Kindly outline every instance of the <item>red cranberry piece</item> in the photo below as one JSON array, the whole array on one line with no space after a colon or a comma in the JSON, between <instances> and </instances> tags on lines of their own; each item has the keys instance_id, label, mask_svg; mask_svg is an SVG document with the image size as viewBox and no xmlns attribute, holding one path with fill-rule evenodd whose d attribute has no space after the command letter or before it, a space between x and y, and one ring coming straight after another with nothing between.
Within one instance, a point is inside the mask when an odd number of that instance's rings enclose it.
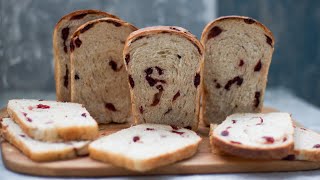
<instances>
[{"instance_id":1,"label":"red cranberry piece","mask_svg":"<svg viewBox=\"0 0 320 180\"><path fill-rule=\"evenodd\" d=\"M76 39L74 39L74 42L77 48L79 48L81 46L82 42L79 38L80 37L76 37Z\"/></svg>"},{"instance_id":2,"label":"red cranberry piece","mask_svg":"<svg viewBox=\"0 0 320 180\"><path fill-rule=\"evenodd\" d=\"M239 63L239 65L241 68L244 64L244 61L241 59Z\"/></svg>"},{"instance_id":3,"label":"red cranberry piece","mask_svg":"<svg viewBox=\"0 0 320 180\"><path fill-rule=\"evenodd\" d=\"M159 75L162 75L163 73L163 69L159 68L161 67L155 66L156 70L157 70Z\"/></svg>"},{"instance_id":4,"label":"red cranberry piece","mask_svg":"<svg viewBox=\"0 0 320 180\"><path fill-rule=\"evenodd\" d=\"M214 26L210 31L208 35L207 39L210 39L215 37L219 35L222 31L222 29L220 27L216 26Z\"/></svg>"},{"instance_id":5,"label":"red cranberry piece","mask_svg":"<svg viewBox=\"0 0 320 180\"><path fill-rule=\"evenodd\" d=\"M178 127L174 125L170 125L173 130L178 130L179 128Z\"/></svg>"},{"instance_id":6,"label":"red cranberry piece","mask_svg":"<svg viewBox=\"0 0 320 180\"><path fill-rule=\"evenodd\" d=\"M50 106L42 104L38 104L37 107L39 109L49 109L50 107Z\"/></svg>"},{"instance_id":7,"label":"red cranberry piece","mask_svg":"<svg viewBox=\"0 0 320 180\"><path fill-rule=\"evenodd\" d=\"M234 125L237 121L238 120L232 120L232 122Z\"/></svg>"},{"instance_id":8,"label":"red cranberry piece","mask_svg":"<svg viewBox=\"0 0 320 180\"><path fill-rule=\"evenodd\" d=\"M129 83L132 89L133 87L134 89L135 83L131 75L129 75L128 80L129 78Z\"/></svg>"},{"instance_id":9,"label":"red cranberry piece","mask_svg":"<svg viewBox=\"0 0 320 180\"><path fill-rule=\"evenodd\" d=\"M237 141L230 141L231 143L236 144L243 144Z\"/></svg>"},{"instance_id":10,"label":"red cranberry piece","mask_svg":"<svg viewBox=\"0 0 320 180\"><path fill-rule=\"evenodd\" d=\"M283 142L287 141L287 137L284 137L283 140Z\"/></svg>"},{"instance_id":11,"label":"red cranberry piece","mask_svg":"<svg viewBox=\"0 0 320 180\"><path fill-rule=\"evenodd\" d=\"M117 63L115 61L111 60L109 62L109 66L111 67L113 71L117 71Z\"/></svg>"},{"instance_id":12,"label":"red cranberry piece","mask_svg":"<svg viewBox=\"0 0 320 180\"><path fill-rule=\"evenodd\" d=\"M256 72L260 71L262 67L262 65L261 61L260 59L256 65L255 64L254 71Z\"/></svg>"},{"instance_id":13,"label":"red cranberry piece","mask_svg":"<svg viewBox=\"0 0 320 180\"><path fill-rule=\"evenodd\" d=\"M181 59L181 55L177 54L177 56L180 60Z\"/></svg>"},{"instance_id":14,"label":"red cranberry piece","mask_svg":"<svg viewBox=\"0 0 320 180\"><path fill-rule=\"evenodd\" d=\"M256 21L250 18L246 18L245 20L244 18L244 22L248 24L252 24Z\"/></svg>"},{"instance_id":15,"label":"red cranberry piece","mask_svg":"<svg viewBox=\"0 0 320 180\"><path fill-rule=\"evenodd\" d=\"M81 115L82 117L86 117L86 113L82 113Z\"/></svg>"},{"instance_id":16,"label":"red cranberry piece","mask_svg":"<svg viewBox=\"0 0 320 180\"><path fill-rule=\"evenodd\" d=\"M32 119L28 117L27 116L27 120L28 122L32 122Z\"/></svg>"},{"instance_id":17,"label":"red cranberry piece","mask_svg":"<svg viewBox=\"0 0 320 180\"><path fill-rule=\"evenodd\" d=\"M312 147L315 148L320 148L320 144L316 144Z\"/></svg>"},{"instance_id":18,"label":"red cranberry piece","mask_svg":"<svg viewBox=\"0 0 320 180\"><path fill-rule=\"evenodd\" d=\"M228 136L229 135L229 131L225 130L221 132L221 135L224 136Z\"/></svg>"},{"instance_id":19,"label":"red cranberry piece","mask_svg":"<svg viewBox=\"0 0 320 180\"><path fill-rule=\"evenodd\" d=\"M180 95L180 91L178 91L173 97L172 101L174 102Z\"/></svg>"},{"instance_id":20,"label":"red cranberry piece","mask_svg":"<svg viewBox=\"0 0 320 180\"><path fill-rule=\"evenodd\" d=\"M152 131L156 129L153 128L146 128L147 131Z\"/></svg>"},{"instance_id":21,"label":"red cranberry piece","mask_svg":"<svg viewBox=\"0 0 320 180\"><path fill-rule=\"evenodd\" d=\"M27 113L23 112L21 113L25 116L27 116Z\"/></svg>"},{"instance_id":22,"label":"red cranberry piece","mask_svg":"<svg viewBox=\"0 0 320 180\"><path fill-rule=\"evenodd\" d=\"M265 139L267 144L271 144L274 143L274 138L269 136L262 136L264 137L261 137Z\"/></svg>"},{"instance_id":23,"label":"red cranberry piece","mask_svg":"<svg viewBox=\"0 0 320 180\"><path fill-rule=\"evenodd\" d=\"M80 33L84 33L85 32L94 26L93 22L92 24L88 24L83 28L80 30Z\"/></svg>"},{"instance_id":24,"label":"red cranberry piece","mask_svg":"<svg viewBox=\"0 0 320 180\"><path fill-rule=\"evenodd\" d=\"M194 85L197 89L197 87L200 83L200 74L198 73L196 73L196 75L194 79Z\"/></svg>"},{"instance_id":25,"label":"red cranberry piece","mask_svg":"<svg viewBox=\"0 0 320 180\"><path fill-rule=\"evenodd\" d=\"M219 83L217 83L215 87L218 89L222 88L221 87L221 84Z\"/></svg>"},{"instance_id":26,"label":"red cranberry piece","mask_svg":"<svg viewBox=\"0 0 320 180\"><path fill-rule=\"evenodd\" d=\"M78 74L75 74L74 78L75 80L79 80L80 78Z\"/></svg>"},{"instance_id":27,"label":"red cranberry piece","mask_svg":"<svg viewBox=\"0 0 320 180\"><path fill-rule=\"evenodd\" d=\"M126 54L125 57L126 64L128 65L128 64L130 60L130 55L128 54Z\"/></svg>"},{"instance_id":28,"label":"red cranberry piece","mask_svg":"<svg viewBox=\"0 0 320 180\"><path fill-rule=\"evenodd\" d=\"M173 133L175 133L180 135L184 134L184 132L180 132L175 130L170 131Z\"/></svg>"},{"instance_id":29,"label":"red cranberry piece","mask_svg":"<svg viewBox=\"0 0 320 180\"><path fill-rule=\"evenodd\" d=\"M273 47L272 44L272 40L269 36L265 35L266 37L266 42L272 47Z\"/></svg>"},{"instance_id":30,"label":"red cranberry piece","mask_svg":"<svg viewBox=\"0 0 320 180\"><path fill-rule=\"evenodd\" d=\"M105 103L105 107L111 111L117 111L117 110L113 104L111 103Z\"/></svg>"},{"instance_id":31,"label":"red cranberry piece","mask_svg":"<svg viewBox=\"0 0 320 180\"><path fill-rule=\"evenodd\" d=\"M66 70L65 74L63 78L64 78L64 85L67 89L68 86L68 82L69 84L68 80L68 76L69 72L68 66L66 64Z\"/></svg>"},{"instance_id":32,"label":"red cranberry piece","mask_svg":"<svg viewBox=\"0 0 320 180\"><path fill-rule=\"evenodd\" d=\"M256 91L254 97L255 98L254 101L254 106L257 108L258 107L260 103L260 99L261 93L258 91Z\"/></svg>"},{"instance_id":33,"label":"red cranberry piece","mask_svg":"<svg viewBox=\"0 0 320 180\"><path fill-rule=\"evenodd\" d=\"M144 110L142 106L140 106L139 109L140 113L143 114Z\"/></svg>"},{"instance_id":34,"label":"red cranberry piece","mask_svg":"<svg viewBox=\"0 0 320 180\"><path fill-rule=\"evenodd\" d=\"M187 126L184 128L191 130L193 128L191 126Z\"/></svg>"},{"instance_id":35,"label":"red cranberry piece","mask_svg":"<svg viewBox=\"0 0 320 180\"><path fill-rule=\"evenodd\" d=\"M227 90L230 90L230 87L235 83L239 86L241 86L243 82L243 78L238 76L235 77L227 82L224 88Z\"/></svg>"},{"instance_id":36,"label":"red cranberry piece","mask_svg":"<svg viewBox=\"0 0 320 180\"><path fill-rule=\"evenodd\" d=\"M140 137L138 136L134 136L133 139L134 142L136 142L140 140Z\"/></svg>"}]
</instances>

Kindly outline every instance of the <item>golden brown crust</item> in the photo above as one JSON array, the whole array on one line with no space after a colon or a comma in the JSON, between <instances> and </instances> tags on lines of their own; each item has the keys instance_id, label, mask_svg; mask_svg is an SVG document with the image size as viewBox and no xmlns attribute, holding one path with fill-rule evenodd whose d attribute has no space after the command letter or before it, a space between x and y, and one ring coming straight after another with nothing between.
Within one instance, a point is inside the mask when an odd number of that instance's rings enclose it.
<instances>
[{"instance_id":1,"label":"golden brown crust","mask_svg":"<svg viewBox=\"0 0 320 180\"><path fill-rule=\"evenodd\" d=\"M312 149L314 150L298 150L300 151L295 150L294 155L300 157L297 159L311 161L319 162L320 160L320 150L316 149Z\"/></svg>"},{"instance_id":2,"label":"golden brown crust","mask_svg":"<svg viewBox=\"0 0 320 180\"><path fill-rule=\"evenodd\" d=\"M151 26L153 27L149 27L143 28L131 33L127 39L125 44L124 53L125 54L127 54L129 49L127 48L131 45L130 44L142 37L154 34L167 33L176 34L184 37L191 41L195 46L198 50L201 55L204 53L204 49L202 45L194 35L192 34L187 30L183 28L175 26Z\"/></svg>"},{"instance_id":3,"label":"golden brown crust","mask_svg":"<svg viewBox=\"0 0 320 180\"><path fill-rule=\"evenodd\" d=\"M37 153L32 152L32 150L27 147L20 141L19 141L12 135L5 129L7 128L2 128L2 134L5 139L21 151L32 160L35 161L41 162L48 161L60 160L73 158L78 156L77 152L78 150L72 147L60 151L54 150L45 152ZM87 148L88 145L86 145L82 148Z\"/></svg>"},{"instance_id":4,"label":"golden brown crust","mask_svg":"<svg viewBox=\"0 0 320 180\"><path fill-rule=\"evenodd\" d=\"M36 129L32 129L25 124L22 119L20 119L16 113L9 108L7 108L7 111L10 116L20 127L27 135L35 139L50 141L58 141L83 140L93 140L97 138L99 136L98 125L86 127L72 127L56 129L58 136L59 134L59 139L43 139L43 137L35 137L35 133Z\"/></svg>"},{"instance_id":5,"label":"golden brown crust","mask_svg":"<svg viewBox=\"0 0 320 180\"><path fill-rule=\"evenodd\" d=\"M243 16L224 16L220 17L207 24L203 31L201 38L201 42L205 45L207 40L208 40L207 38L208 34L212 28L213 27L219 22L224 21L231 20L244 21L249 21L250 23L251 24L256 25L263 29L268 36L272 39L272 49L274 46L274 37L271 31L264 25L258 21L249 17Z\"/></svg>"},{"instance_id":6,"label":"golden brown crust","mask_svg":"<svg viewBox=\"0 0 320 180\"><path fill-rule=\"evenodd\" d=\"M221 150L226 153L236 156L252 159L282 159L288 155L289 154L293 153L294 144L292 140L292 142L287 144L280 147L263 149L261 148L255 148L239 144L238 144L227 142L216 136L213 132L214 126L210 126L210 142L211 148L212 150L217 147L220 151Z\"/></svg>"},{"instance_id":7,"label":"golden brown crust","mask_svg":"<svg viewBox=\"0 0 320 180\"><path fill-rule=\"evenodd\" d=\"M59 72L58 60L55 59L58 58L59 50L59 48L57 48L61 45L55 40L61 37L58 37L58 29L62 26L63 26L65 21L75 20L83 18L86 15L90 14L94 14L112 18L119 19L121 19L116 16L102 11L96 10L77 10L62 17L57 23L54 29L53 36L53 43L54 61L55 72L54 75L56 88L57 100L60 101L64 101L68 100L69 102L70 97L69 99L65 97L67 95L62 94L60 91L60 89L64 88L59 79L59 74L56 72ZM74 18L77 17L79 18Z\"/></svg>"},{"instance_id":8,"label":"golden brown crust","mask_svg":"<svg viewBox=\"0 0 320 180\"><path fill-rule=\"evenodd\" d=\"M89 150L90 158L101 161L114 164L114 165L126 168L131 170L143 172L146 171L162 166L170 164L175 162L181 160L188 158L194 155L197 151L198 146L201 141L201 139L199 142L186 147L177 151L169 153L153 158L146 160L136 160L130 159L119 154L117 154L110 152L106 152L102 151L92 148L89 145Z\"/></svg>"}]
</instances>

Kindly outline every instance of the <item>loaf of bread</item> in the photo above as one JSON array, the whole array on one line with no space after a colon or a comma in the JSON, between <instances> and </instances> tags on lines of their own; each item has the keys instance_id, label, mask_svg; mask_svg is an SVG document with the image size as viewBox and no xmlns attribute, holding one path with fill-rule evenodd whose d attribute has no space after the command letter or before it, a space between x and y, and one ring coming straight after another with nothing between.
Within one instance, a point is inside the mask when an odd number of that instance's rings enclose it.
<instances>
[{"instance_id":1,"label":"loaf of bread","mask_svg":"<svg viewBox=\"0 0 320 180\"><path fill-rule=\"evenodd\" d=\"M316 161L320 161L320 134L313 131L312 130L300 127L295 127L294 130L294 153L289 155L284 159L289 160L297 160Z\"/></svg>"},{"instance_id":2,"label":"loaf of bread","mask_svg":"<svg viewBox=\"0 0 320 180\"><path fill-rule=\"evenodd\" d=\"M239 114L234 114L227 117L228 118L215 128L213 123L211 126L210 133L210 142L212 149L216 148L229 154L241 157L255 159L281 159L292 153L294 145L293 135L294 131L292 119L288 113L274 112L276 113L260 114L253 114L249 113Z\"/></svg>"},{"instance_id":3,"label":"loaf of bread","mask_svg":"<svg viewBox=\"0 0 320 180\"><path fill-rule=\"evenodd\" d=\"M78 28L72 36L71 49L71 101L84 104L92 116L96 119L98 123L109 123L111 122L122 123L127 121L131 114L130 106L131 107L129 88L127 81L127 75L122 58L122 54L125 41L129 34L137 29L137 28L130 24L121 20L112 18L102 18L100 19L90 21Z\"/></svg>"},{"instance_id":4,"label":"loaf of bread","mask_svg":"<svg viewBox=\"0 0 320 180\"><path fill-rule=\"evenodd\" d=\"M123 54L127 69L131 95L132 107L132 112L136 123L152 123L174 125L179 127L192 128L193 130L197 129L199 117L199 108L200 94L202 90L203 47L196 37L183 28L170 26L155 26L141 29L130 34L126 42Z\"/></svg>"},{"instance_id":5,"label":"loaf of bread","mask_svg":"<svg viewBox=\"0 0 320 180\"><path fill-rule=\"evenodd\" d=\"M267 80L268 72L274 48L274 38L271 32L262 24L257 21L247 17L233 16L222 17L208 24L204 29L202 34L201 41L205 48L204 83L203 106L201 117L208 126L210 122L220 124L228 115L235 113L241 113L260 112L262 108Z\"/></svg>"},{"instance_id":6,"label":"loaf of bread","mask_svg":"<svg viewBox=\"0 0 320 180\"><path fill-rule=\"evenodd\" d=\"M88 154L88 145L90 141L79 141L57 142L47 142L35 140L31 138L26 134L22 130L12 119L8 118L3 118L1 124L2 134L5 139L16 147L32 160L37 161L50 161L68 159L74 158L78 156L82 156Z\"/></svg>"},{"instance_id":7,"label":"loaf of bread","mask_svg":"<svg viewBox=\"0 0 320 180\"><path fill-rule=\"evenodd\" d=\"M73 12L62 17L55 27L53 35L53 44L54 60L55 70L56 92L57 100L66 102L70 101L70 59L69 60L70 52L69 46L70 42L70 37L79 26L91 20L106 17L118 18L115 16L101 11L95 10L79 10L74 12Z\"/></svg>"},{"instance_id":8,"label":"loaf of bread","mask_svg":"<svg viewBox=\"0 0 320 180\"><path fill-rule=\"evenodd\" d=\"M93 142L89 146L89 153L91 158L101 161L109 163L135 171L145 171L173 163L180 160L188 158L194 155L196 152L201 139L196 133L190 130L182 128L181 129L174 126L155 124L141 124L117 132L108 136L103 137Z\"/></svg>"},{"instance_id":9,"label":"loaf of bread","mask_svg":"<svg viewBox=\"0 0 320 180\"><path fill-rule=\"evenodd\" d=\"M91 140L95 139L98 135L98 126L96 122L90 115L86 109L80 104L72 103L65 103L52 101L32 100L26 100L23 99L19 100L11 100L8 102L7 111L10 116L21 128L28 136L37 140L57 142L59 141L80 140Z\"/></svg>"}]
</instances>

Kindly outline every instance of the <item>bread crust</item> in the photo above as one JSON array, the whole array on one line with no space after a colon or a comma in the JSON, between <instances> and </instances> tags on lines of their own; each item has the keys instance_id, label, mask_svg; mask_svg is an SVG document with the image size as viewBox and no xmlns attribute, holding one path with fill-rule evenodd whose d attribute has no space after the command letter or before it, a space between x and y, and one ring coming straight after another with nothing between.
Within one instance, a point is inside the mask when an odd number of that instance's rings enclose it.
<instances>
[{"instance_id":1,"label":"bread crust","mask_svg":"<svg viewBox=\"0 0 320 180\"><path fill-rule=\"evenodd\" d=\"M30 149L26 146L20 141L16 139L13 135L6 130L7 127L2 125L2 134L5 139L10 143L16 147L32 160L40 162L49 161L59 160L68 159L74 158L80 155L83 155L88 154L88 149L87 151L88 145L89 143L79 149L78 149L74 147L67 148L63 150L54 150L43 152L38 153L36 152L32 152L32 149ZM81 154L77 153L79 152L83 152Z\"/></svg>"},{"instance_id":2,"label":"bread crust","mask_svg":"<svg viewBox=\"0 0 320 180\"><path fill-rule=\"evenodd\" d=\"M56 129L59 139L54 138L49 136L41 137L36 136L36 133L37 129L33 129L27 126L22 119L20 119L16 113L9 108L7 108L7 111L9 115L20 127L27 135L35 139L47 141L53 141L51 142L60 141L81 140L92 140L97 138L99 134L98 129L98 125L93 126L73 127L64 128ZM49 133L44 133L47 134Z\"/></svg>"},{"instance_id":3,"label":"bread crust","mask_svg":"<svg viewBox=\"0 0 320 180\"><path fill-rule=\"evenodd\" d=\"M318 162L320 161L320 150L316 149L312 150L296 150L294 151L294 155L300 160L304 160Z\"/></svg>"},{"instance_id":4,"label":"bread crust","mask_svg":"<svg viewBox=\"0 0 320 180\"><path fill-rule=\"evenodd\" d=\"M254 25L260 27L264 31L267 36L271 38L272 42L271 41L272 51L273 53L274 49L274 43L275 39L271 31L264 25L258 21L249 17L243 16L222 16L212 21L206 25L202 33L201 38L201 42L205 48L208 39L208 35L212 28L220 22L225 21L239 21L247 23L249 23L245 21L247 21L251 22L248 24ZM206 126L209 126L214 121L210 121L205 115L206 111L205 108L207 103L205 102L207 101L206 96L209 92L205 91L208 89L205 87L205 83L203 83L203 88L202 105L200 113L200 117ZM257 108L256 108L254 112L261 112L262 110L262 104L261 102ZM264 95L265 93L265 89L261 89L261 101L263 102ZM265 71L263 76L267 77L268 71ZM272 52L270 57L267 58L271 61L272 57ZM267 81L267 78L264 80Z\"/></svg>"},{"instance_id":5,"label":"bread crust","mask_svg":"<svg viewBox=\"0 0 320 180\"><path fill-rule=\"evenodd\" d=\"M183 28L175 26L151 26L153 27L148 27L140 29L131 33L127 39L125 43L124 49L123 52L123 58L126 70L128 71L128 65L125 60L126 55L129 53L129 49L131 44L132 43L140 38L151 35L159 34L164 33L169 33L178 35L183 37L187 39L197 48L200 55L201 56L199 68L197 70L200 74L200 78L201 78L199 86L199 88L197 88L198 94L197 92L196 103L196 111L197 121L193 123L193 124L191 128L193 130L197 130L198 128L199 121L200 115L200 105L201 95L203 92L203 76L204 58L203 53L204 55L204 48L203 46L197 38L187 30ZM131 88L130 89L130 94L132 105L132 110L133 114L137 113L133 99L133 92ZM137 124L141 123L139 119L138 120L136 116L133 116L135 124ZM130 87L130 83L128 82L129 87Z\"/></svg>"},{"instance_id":6,"label":"bread crust","mask_svg":"<svg viewBox=\"0 0 320 180\"><path fill-rule=\"evenodd\" d=\"M104 152L93 148L89 146L89 150L90 158L101 161L114 164L114 165L127 168L128 169L136 171L143 172L162 166L170 164L180 160L186 159L194 155L197 151L198 146L201 141L200 139L196 144L193 144L186 147L182 149L153 158L151 158L147 160L136 160L130 159L124 156L110 152Z\"/></svg>"},{"instance_id":7,"label":"bread crust","mask_svg":"<svg viewBox=\"0 0 320 180\"><path fill-rule=\"evenodd\" d=\"M294 143L293 141L282 146L277 147L273 148L257 148L246 146L244 145L231 143L223 140L214 134L213 131L216 126L214 125L210 125L210 135L209 139L210 139L211 150L213 150L216 148L226 153L237 156L252 159L282 159L292 153L293 153Z\"/></svg>"},{"instance_id":8,"label":"bread crust","mask_svg":"<svg viewBox=\"0 0 320 180\"><path fill-rule=\"evenodd\" d=\"M58 101L70 101L70 88L67 89L69 89L69 93L68 95L64 94L64 93L61 89L65 88L61 82L59 81L60 73L59 75L60 70L58 65L61 63L59 59L59 48L61 45L57 39L61 37L58 37L58 31L64 24L64 22L72 20L73 17L82 16L80 15L94 14L112 18L119 19L117 16L101 11L97 10L78 10L64 16L59 20L55 26L53 33L53 43L54 63L54 69L55 73L54 74L56 89L56 96ZM70 87L70 86L71 85L67 86Z\"/></svg>"}]
</instances>

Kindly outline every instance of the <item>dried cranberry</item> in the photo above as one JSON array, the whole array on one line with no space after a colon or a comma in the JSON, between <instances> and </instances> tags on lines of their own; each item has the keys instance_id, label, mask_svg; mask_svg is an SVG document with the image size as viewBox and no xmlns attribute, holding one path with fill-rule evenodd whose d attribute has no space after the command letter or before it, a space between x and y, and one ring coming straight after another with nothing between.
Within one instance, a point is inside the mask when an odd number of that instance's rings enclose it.
<instances>
[{"instance_id":1,"label":"dried cranberry","mask_svg":"<svg viewBox=\"0 0 320 180\"><path fill-rule=\"evenodd\" d=\"M183 128L191 130L193 128L191 126L187 126Z\"/></svg>"},{"instance_id":2,"label":"dried cranberry","mask_svg":"<svg viewBox=\"0 0 320 180\"><path fill-rule=\"evenodd\" d=\"M27 116L27 113L23 112L21 113L25 116Z\"/></svg>"},{"instance_id":3,"label":"dried cranberry","mask_svg":"<svg viewBox=\"0 0 320 180\"><path fill-rule=\"evenodd\" d=\"M272 40L269 36L265 35L266 37L266 42L272 47L273 47L272 44Z\"/></svg>"},{"instance_id":4,"label":"dried cranberry","mask_svg":"<svg viewBox=\"0 0 320 180\"><path fill-rule=\"evenodd\" d=\"M82 41L78 38L80 37L76 37L76 39L74 39L74 43L78 49L81 45L82 43Z\"/></svg>"},{"instance_id":5,"label":"dried cranberry","mask_svg":"<svg viewBox=\"0 0 320 180\"><path fill-rule=\"evenodd\" d=\"M92 24L88 24L80 30L80 33L83 33L88 30L94 26L94 23L90 23Z\"/></svg>"},{"instance_id":6,"label":"dried cranberry","mask_svg":"<svg viewBox=\"0 0 320 180\"><path fill-rule=\"evenodd\" d=\"M75 74L74 78L75 80L79 80L80 78L78 74Z\"/></svg>"},{"instance_id":7,"label":"dried cranberry","mask_svg":"<svg viewBox=\"0 0 320 180\"><path fill-rule=\"evenodd\" d=\"M63 40L64 52L67 53L68 51L67 50L66 41L69 35L69 29L70 28L66 27L62 29L61 36Z\"/></svg>"},{"instance_id":8,"label":"dried cranberry","mask_svg":"<svg viewBox=\"0 0 320 180\"><path fill-rule=\"evenodd\" d=\"M128 64L130 60L130 54L126 54L125 57L126 64L128 65Z\"/></svg>"},{"instance_id":9,"label":"dried cranberry","mask_svg":"<svg viewBox=\"0 0 320 180\"><path fill-rule=\"evenodd\" d=\"M32 119L28 117L26 117L28 122L32 122Z\"/></svg>"},{"instance_id":10,"label":"dried cranberry","mask_svg":"<svg viewBox=\"0 0 320 180\"><path fill-rule=\"evenodd\" d=\"M159 75L162 75L163 73L163 69L159 68L161 67L155 66L156 70L157 70Z\"/></svg>"},{"instance_id":11,"label":"dried cranberry","mask_svg":"<svg viewBox=\"0 0 320 180\"><path fill-rule=\"evenodd\" d=\"M144 110L142 106L140 106L139 109L140 113L143 114Z\"/></svg>"},{"instance_id":12,"label":"dried cranberry","mask_svg":"<svg viewBox=\"0 0 320 180\"><path fill-rule=\"evenodd\" d=\"M180 91L178 91L173 97L172 101L174 102L180 95Z\"/></svg>"},{"instance_id":13,"label":"dried cranberry","mask_svg":"<svg viewBox=\"0 0 320 180\"><path fill-rule=\"evenodd\" d=\"M244 64L244 61L241 59L239 63L239 65L241 68Z\"/></svg>"},{"instance_id":14,"label":"dried cranberry","mask_svg":"<svg viewBox=\"0 0 320 180\"><path fill-rule=\"evenodd\" d=\"M128 77L131 88L133 89L135 85L134 81L131 75L128 76Z\"/></svg>"},{"instance_id":15,"label":"dried cranberry","mask_svg":"<svg viewBox=\"0 0 320 180\"><path fill-rule=\"evenodd\" d=\"M260 118L260 122L255 125L260 125L264 122L263 119L264 118L258 117Z\"/></svg>"},{"instance_id":16,"label":"dried cranberry","mask_svg":"<svg viewBox=\"0 0 320 180\"><path fill-rule=\"evenodd\" d=\"M320 144L316 144L312 147L315 148L320 148Z\"/></svg>"},{"instance_id":17,"label":"dried cranberry","mask_svg":"<svg viewBox=\"0 0 320 180\"><path fill-rule=\"evenodd\" d=\"M184 134L184 132L180 132L175 130L170 131L173 133L175 133L180 135Z\"/></svg>"},{"instance_id":18,"label":"dried cranberry","mask_svg":"<svg viewBox=\"0 0 320 180\"><path fill-rule=\"evenodd\" d=\"M194 79L194 85L197 89L197 87L200 83L200 74L198 73L196 73L196 75Z\"/></svg>"},{"instance_id":19,"label":"dried cranberry","mask_svg":"<svg viewBox=\"0 0 320 180\"><path fill-rule=\"evenodd\" d=\"M257 72L261 70L262 66L261 60L259 60L255 66L254 69L255 72Z\"/></svg>"},{"instance_id":20,"label":"dried cranberry","mask_svg":"<svg viewBox=\"0 0 320 180\"><path fill-rule=\"evenodd\" d=\"M229 131L225 130L221 132L221 135L224 136L228 136L229 135Z\"/></svg>"},{"instance_id":21,"label":"dried cranberry","mask_svg":"<svg viewBox=\"0 0 320 180\"><path fill-rule=\"evenodd\" d=\"M140 140L140 137L138 136L134 136L133 139L134 142L136 142Z\"/></svg>"},{"instance_id":22,"label":"dried cranberry","mask_svg":"<svg viewBox=\"0 0 320 180\"><path fill-rule=\"evenodd\" d=\"M50 106L42 104L38 104L37 107L39 109L49 109L50 107Z\"/></svg>"},{"instance_id":23,"label":"dried cranberry","mask_svg":"<svg viewBox=\"0 0 320 180\"><path fill-rule=\"evenodd\" d=\"M159 91L163 91L164 90L162 85L157 85L156 87Z\"/></svg>"},{"instance_id":24,"label":"dried cranberry","mask_svg":"<svg viewBox=\"0 0 320 180\"><path fill-rule=\"evenodd\" d=\"M245 20L244 18L244 22L248 24L252 24L256 21L250 18L246 18Z\"/></svg>"},{"instance_id":25,"label":"dried cranberry","mask_svg":"<svg viewBox=\"0 0 320 180\"><path fill-rule=\"evenodd\" d=\"M267 144L271 144L274 143L274 138L269 136L262 136L264 137L261 137L265 139Z\"/></svg>"},{"instance_id":26,"label":"dried cranberry","mask_svg":"<svg viewBox=\"0 0 320 180\"><path fill-rule=\"evenodd\" d=\"M231 143L236 144L243 144L237 141L230 141Z\"/></svg>"},{"instance_id":27,"label":"dried cranberry","mask_svg":"<svg viewBox=\"0 0 320 180\"><path fill-rule=\"evenodd\" d=\"M111 60L109 62L109 66L113 69L111 70L117 71L117 63L115 61Z\"/></svg>"},{"instance_id":28,"label":"dried cranberry","mask_svg":"<svg viewBox=\"0 0 320 180\"><path fill-rule=\"evenodd\" d=\"M69 84L68 79L69 81L68 77L69 71L67 64L66 66L66 70L65 74L63 78L64 78L64 85L67 89L68 87L68 82Z\"/></svg>"},{"instance_id":29,"label":"dried cranberry","mask_svg":"<svg viewBox=\"0 0 320 180\"><path fill-rule=\"evenodd\" d=\"M174 125L170 125L173 130L178 130L179 128L178 127Z\"/></svg>"},{"instance_id":30,"label":"dried cranberry","mask_svg":"<svg viewBox=\"0 0 320 180\"><path fill-rule=\"evenodd\" d=\"M158 82L156 80L148 75L147 74L146 79L147 81L150 86L152 87Z\"/></svg>"},{"instance_id":31,"label":"dried cranberry","mask_svg":"<svg viewBox=\"0 0 320 180\"><path fill-rule=\"evenodd\" d=\"M220 83L217 83L215 87L218 89L222 88L221 87Z\"/></svg>"},{"instance_id":32,"label":"dried cranberry","mask_svg":"<svg viewBox=\"0 0 320 180\"><path fill-rule=\"evenodd\" d=\"M34 109L33 108L32 106L28 106L28 108L30 111Z\"/></svg>"},{"instance_id":33,"label":"dried cranberry","mask_svg":"<svg viewBox=\"0 0 320 180\"><path fill-rule=\"evenodd\" d=\"M214 26L210 31L208 35L207 39L210 39L215 37L219 35L222 31L222 29L220 27L216 26Z\"/></svg>"},{"instance_id":34,"label":"dried cranberry","mask_svg":"<svg viewBox=\"0 0 320 180\"><path fill-rule=\"evenodd\" d=\"M232 122L234 125L237 121L238 120L232 120Z\"/></svg>"},{"instance_id":35,"label":"dried cranberry","mask_svg":"<svg viewBox=\"0 0 320 180\"><path fill-rule=\"evenodd\" d=\"M22 137L27 137L25 135L21 134L19 135Z\"/></svg>"},{"instance_id":36,"label":"dried cranberry","mask_svg":"<svg viewBox=\"0 0 320 180\"><path fill-rule=\"evenodd\" d=\"M153 128L146 128L147 131L152 131L156 129Z\"/></svg>"},{"instance_id":37,"label":"dried cranberry","mask_svg":"<svg viewBox=\"0 0 320 180\"><path fill-rule=\"evenodd\" d=\"M113 104L111 103L105 103L105 107L111 111L117 111L117 110Z\"/></svg>"},{"instance_id":38,"label":"dried cranberry","mask_svg":"<svg viewBox=\"0 0 320 180\"><path fill-rule=\"evenodd\" d=\"M237 83L238 87L239 85L240 87L243 82L243 78L238 76L235 77L227 82L227 83L224 88L227 90L230 90L230 87L235 83Z\"/></svg>"},{"instance_id":39,"label":"dried cranberry","mask_svg":"<svg viewBox=\"0 0 320 180\"><path fill-rule=\"evenodd\" d=\"M86 117L86 113L82 113L81 115L82 117Z\"/></svg>"},{"instance_id":40,"label":"dried cranberry","mask_svg":"<svg viewBox=\"0 0 320 180\"><path fill-rule=\"evenodd\" d=\"M181 59L181 55L177 54L177 56L180 60Z\"/></svg>"},{"instance_id":41,"label":"dried cranberry","mask_svg":"<svg viewBox=\"0 0 320 180\"><path fill-rule=\"evenodd\" d=\"M256 91L255 94L254 99L255 97L254 102L254 106L257 108L258 107L260 103L260 99L261 93L258 91Z\"/></svg>"},{"instance_id":42,"label":"dried cranberry","mask_svg":"<svg viewBox=\"0 0 320 180\"><path fill-rule=\"evenodd\" d=\"M146 69L145 68L145 72L147 75L151 75L153 73L153 69L151 67Z\"/></svg>"},{"instance_id":43,"label":"dried cranberry","mask_svg":"<svg viewBox=\"0 0 320 180\"><path fill-rule=\"evenodd\" d=\"M287 141L287 138L285 136L283 139L283 142Z\"/></svg>"}]
</instances>

